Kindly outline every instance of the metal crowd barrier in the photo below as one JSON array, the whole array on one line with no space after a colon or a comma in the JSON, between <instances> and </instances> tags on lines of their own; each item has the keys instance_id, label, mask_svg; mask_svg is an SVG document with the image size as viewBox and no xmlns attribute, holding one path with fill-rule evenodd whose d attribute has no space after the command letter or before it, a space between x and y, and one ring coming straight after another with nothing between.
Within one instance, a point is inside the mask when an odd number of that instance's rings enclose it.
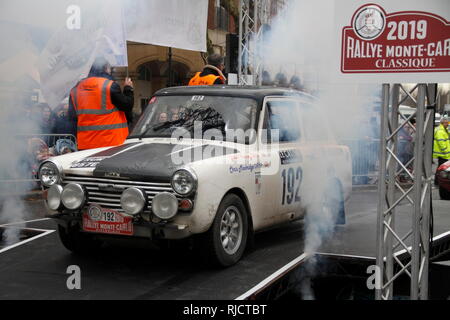
<instances>
[{"instance_id":1,"label":"metal crowd barrier","mask_svg":"<svg viewBox=\"0 0 450 320\"><path fill-rule=\"evenodd\" d=\"M66 139L72 141L75 145L76 147L76 138L74 135L70 134L20 134L14 136L20 139L24 139L28 140L33 138L40 139L46 143L49 148L50 148L54 147L57 141L61 139Z\"/></svg>"},{"instance_id":2,"label":"metal crowd barrier","mask_svg":"<svg viewBox=\"0 0 450 320\"><path fill-rule=\"evenodd\" d=\"M77 141L75 136L71 134L17 134L12 137L10 143L11 149L1 151L5 153L1 157L10 158L0 170L0 193L22 193L39 188L39 180L37 174L37 170L41 162L53 156L59 155L57 148L67 151L74 147L76 152ZM62 139L66 139L63 141L57 142Z\"/></svg>"},{"instance_id":3,"label":"metal crowd barrier","mask_svg":"<svg viewBox=\"0 0 450 320\"><path fill-rule=\"evenodd\" d=\"M354 185L360 185L375 184L378 175L379 165L379 147L380 139L360 139L358 140L345 140L341 141L341 144L348 146L350 149L352 160L352 179Z\"/></svg>"}]
</instances>

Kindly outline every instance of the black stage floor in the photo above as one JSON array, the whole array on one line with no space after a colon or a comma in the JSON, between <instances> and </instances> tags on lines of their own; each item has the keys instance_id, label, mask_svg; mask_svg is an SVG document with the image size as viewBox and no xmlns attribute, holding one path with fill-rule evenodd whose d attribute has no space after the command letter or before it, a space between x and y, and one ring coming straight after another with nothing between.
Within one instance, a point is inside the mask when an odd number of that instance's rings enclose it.
<instances>
[{"instance_id":1,"label":"black stage floor","mask_svg":"<svg viewBox=\"0 0 450 320\"><path fill-rule=\"evenodd\" d=\"M377 194L376 190L368 190L353 193L348 209L349 215L348 224L337 232L331 241L325 242L318 251L322 253L342 254L376 258L376 239L377 217ZM440 200L436 188L433 191L433 213L434 219L433 236L438 238L445 237L450 241L450 201L446 201ZM397 207L395 224L399 235L404 236L412 227L412 221L413 209L409 202L403 201L401 205ZM412 237L410 236L404 243L409 246L411 243ZM404 248L400 246L396 251L402 251Z\"/></svg>"},{"instance_id":2,"label":"black stage floor","mask_svg":"<svg viewBox=\"0 0 450 320\"><path fill-rule=\"evenodd\" d=\"M60 244L54 223L51 219L27 223L26 235L36 238L29 238L27 242L10 249L0 246L0 299L185 299L189 300L228 299L235 299L302 254L304 242L303 222L298 222L257 235L255 248L246 254L238 264L227 269L212 269L204 266L196 254L185 248L173 248L166 250L115 247L91 257L81 257L70 253ZM334 238L320 248L320 253L342 254L375 257L376 221L376 210L377 198L375 190L360 189L353 192L347 216L347 225L338 229ZM434 195L435 236L450 230L450 201L441 201ZM70 265L78 265L81 271L81 290L69 290L65 284L69 276L66 271ZM41 201L26 202L27 209L30 213L26 220L43 218L43 209ZM397 221L407 231L408 206L399 209L400 217Z\"/></svg>"}]
</instances>

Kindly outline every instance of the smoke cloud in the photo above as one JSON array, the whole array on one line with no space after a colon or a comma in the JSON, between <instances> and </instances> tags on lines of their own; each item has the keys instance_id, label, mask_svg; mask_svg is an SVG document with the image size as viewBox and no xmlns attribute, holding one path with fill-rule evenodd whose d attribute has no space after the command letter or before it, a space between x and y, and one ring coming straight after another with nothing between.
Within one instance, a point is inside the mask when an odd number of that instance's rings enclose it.
<instances>
[{"instance_id":1,"label":"smoke cloud","mask_svg":"<svg viewBox=\"0 0 450 320\"><path fill-rule=\"evenodd\" d=\"M331 151L327 145L338 143L343 144L362 139L370 140L376 137L379 125L378 114L375 108L380 100L381 86L360 84L337 83L330 79L329 72L333 55L339 54L339 50L333 51L334 6L336 1L331 0L319 1L291 0L282 14L274 20L263 44L256 47L261 48L265 69L272 79L280 78L281 72L288 80L295 76L299 78L305 91L317 97L313 110L304 116L310 124L307 129L309 139L302 152L303 158L302 204L307 210L305 221L305 253L313 256L320 248L324 241L332 237L335 227L336 218L325 204L330 202L339 207L340 192L331 178L345 175L348 168L348 161L338 162L335 152ZM311 279L314 275L314 258L311 259L302 277L301 292L304 299L314 299L314 293L310 286ZM299 126L305 125L303 119L298 119ZM358 155L360 160L367 155Z\"/></svg>"},{"instance_id":2,"label":"smoke cloud","mask_svg":"<svg viewBox=\"0 0 450 320\"><path fill-rule=\"evenodd\" d=\"M13 85L9 88L12 92L4 92L7 90L3 87L3 95L0 99L1 114L0 117L0 149L2 152L2 157L0 157L0 224L15 223L25 221L26 215L21 197L32 187L31 174L31 156L27 136L30 132L39 133L37 126L31 119L27 120L27 114L26 103L23 99L23 95L20 92L22 88ZM6 245L13 243L18 240L19 234L19 229L13 228L7 228L3 234L3 239Z\"/></svg>"},{"instance_id":3,"label":"smoke cloud","mask_svg":"<svg viewBox=\"0 0 450 320\"><path fill-rule=\"evenodd\" d=\"M23 207L22 197L36 185L33 181L39 161L43 160L42 146L51 147L49 139L38 135L50 130L43 122L43 106L38 103L47 103L53 110L59 105L79 79L87 76L93 61L97 55L105 57L113 66L122 66L127 64L126 45L122 19L122 13L119 0L62 0L58 1L48 0L33 1L19 0L12 2L1 2L0 7L0 41L2 48L0 55L0 149L2 153L0 160L0 224L6 224L26 220L27 215ZM3 238L9 243L18 239L20 229L12 228L3 233Z\"/></svg>"}]
</instances>

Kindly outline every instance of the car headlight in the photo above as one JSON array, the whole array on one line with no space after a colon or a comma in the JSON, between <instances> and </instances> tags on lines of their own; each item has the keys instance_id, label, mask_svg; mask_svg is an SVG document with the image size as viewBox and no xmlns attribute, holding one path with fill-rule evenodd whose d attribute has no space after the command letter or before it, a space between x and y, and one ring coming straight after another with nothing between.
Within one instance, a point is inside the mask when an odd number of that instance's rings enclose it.
<instances>
[{"instance_id":1,"label":"car headlight","mask_svg":"<svg viewBox=\"0 0 450 320\"><path fill-rule=\"evenodd\" d=\"M178 210L178 201L174 194L172 194L167 192L163 192L158 194L153 198L152 203L152 210L155 215L159 218L165 220L170 219L175 216Z\"/></svg>"},{"instance_id":2,"label":"car headlight","mask_svg":"<svg viewBox=\"0 0 450 320\"><path fill-rule=\"evenodd\" d=\"M52 185L48 191L47 196L47 201L48 207L52 210L57 210L60 208L61 204L61 196L63 191L63 187L61 185L55 184L56 185Z\"/></svg>"},{"instance_id":3,"label":"car headlight","mask_svg":"<svg viewBox=\"0 0 450 320\"><path fill-rule=\"evenodd\" d=\"M39 176L40 180L44 186L49 187L59 182L60 178L60 173L57 166L52 162L47 161L42 164L39 169Z\"/></svg>"},{"instance_id":4,"label":"car headlight","mask_svg":"<svg viewBox=\"0 0 450 320\"><path fill-rule=\"evenodd\" d=\"M197 186L197 178L190 172L184 169L182 169L177 171L173 174L171 183L174 190L177 193L184 196L188 195L195 191L195 190Z\"/></svg>"},{"instance_id":5,"label":"car headlight","mask_svg":"<svg viewBox=\"0 0 450 320\"><path fill-rule=\"evenodd\" d=\"M66 185L63 189L61 196L62 202L64 206L68 209L73 210L79 209L84 204L85 200L85 194L84 190L81 185L73 183L71 183Z\"/></svg>"},{"instance_id":6,"label":"car headlight","mask_svg":"<svg viewBox=\"0 0 450 320\"><path fill-rule=\"evenodd\" d=\"M126 213L131 215L135 215L142 211L146 203L146 198L144 192L139 189L133 187L127 189L122 193L120 203L121 201L121 206Z\"/></svg>"}]
</instances>

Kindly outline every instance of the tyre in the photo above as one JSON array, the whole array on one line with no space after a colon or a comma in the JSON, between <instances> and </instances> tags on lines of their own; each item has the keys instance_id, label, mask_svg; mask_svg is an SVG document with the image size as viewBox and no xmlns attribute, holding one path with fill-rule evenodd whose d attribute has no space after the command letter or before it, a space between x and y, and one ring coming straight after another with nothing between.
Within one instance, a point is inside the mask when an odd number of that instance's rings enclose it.
<instances>
[{"instance_id":1,"label":"tyre","mask_svg":"<svg viewBox=\"0 0 450 320\"><path fill-rule=\"evenodd\" d=\"M441 199L444 200L450 200L450 191L447 190L441 187L439 187L439 194Z\"/></svg>"},{"instance_id":2,"label":"tyre","mask_svg":"<svg viewBox=\"0 0 450 320\"><path fill-rule=\"evenodd\" d=\"M225 267L231 266L239 261L245 250L247 242L248 232L248 220L247 211L241 199L236 194L227 194L220 204L211 227L202 237L202 253L208 262L216 266Z\"/></svg>"},{"instance_id":3,"label":"tyre","mask_svg":"<svg viewBox=\"0 0 450 320\"><path fill-rule=\"evenodd\" d=\"M94 239L92 235L80 232L78 228L78 225L70 227L64 227L58 224L58 231L60 239L65 248L75 253L80 254L90 254L101 248L101 241Z\"/></svg>"}]
</instances>

